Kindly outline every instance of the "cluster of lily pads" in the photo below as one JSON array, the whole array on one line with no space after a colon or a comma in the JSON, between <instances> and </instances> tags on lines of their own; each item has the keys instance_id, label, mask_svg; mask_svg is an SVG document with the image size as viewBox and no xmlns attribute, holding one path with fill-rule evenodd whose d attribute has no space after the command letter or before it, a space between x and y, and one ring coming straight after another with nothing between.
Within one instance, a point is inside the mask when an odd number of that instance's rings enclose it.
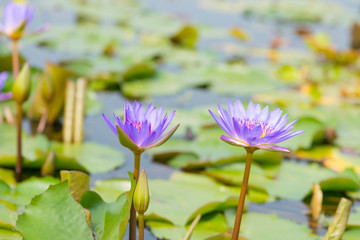
<instances>
[{"instance_id":1,"label":"cluster of lily pads","mask_svg":"<svg viewBox=\"0 0 360 240\"><path fill-rule=\"evenodd\" d=\"M66 79L86 76L89 80L86 115L100 116L101 106L98 90L120 91L123 96L148 102L150 97L156 102L164 98L165 109L156 109L151 103L145 112L139 103L127 104L115 114L124 113L124 119L115 116L115 124L105 117L106 121L123 145L134 153L135 175L139 169L140 153L144 156L142 163L151 157L157 162L178 169L167 179L148 179L148 188L143 174L137 189L141 201L135 202L141 232L145 225L158 239L231 239L235 222L239 192L246 188L246 170L249 166L246 151L221 143L218 136L227 133L221 138L226 142L252 150L260 148L279 150L291 149L291 153L257 151L253 156L246 201L240 204L245 210L239 235L251 239L322 239L342 196L354 201L348 222L344 226L343 240L356 240L360 233L360 212L359 111L359 54L356 50L336 48L327 35L306 33L300 36L311 52L284 49L280 47L248 50L242 43L252 37L240 28L223 29L185 24L177 18L149 10L136 1L97 0L77 1L51 1L35 2L37 11L42 11L54 16L51 29L31 38L24 38L34 9L28 8L25 19L11 31L5 26L1 27L2 34L19 43L20 50L32 64L27 73L32 80L29 100L22 105L22 110L33 123L31 131L22 132L22 160L24 181L16 183L13 169L17 156L15 119L17 102L9 98L16 76L12 63L13 50L5 44L1 46L0 69L7 72L2 74L1 119L7 123L1 123L0 152L0 210L0 239L123 239L129 218L133 230L136 225L135 211L131 209L136 183L131 172L129 178L93 180L91 185L89 176L107 172L123 165L128 151L121 151L104 145L101 135L106 134L104 120L85 124L85 134L93 140L80 144L63 144L59 125L63 112ZM284 0L275 5L267 2L257 9L253 3L239 4L239 8L235 8L234 2L218 2L206 0L200 2L206 7L215 7L220 11L230 9L264 19L274 18L278 20L328 22L326 15L322 15L323 2L317 1L312 11L301 12L312 3L289 5ZM207 113L217 103L226 103L221 100L199 105L194 94L203 94L204 89L208 94L206 98L252 99L271 106L263 110L250 102L247 112L237 101L234 105L229 104L229 113L220 107L218 115ZM294 129L296 133L305 132L284 142L281 149L273 144L292 135L281 135L276 126L287 119L273 116L281 114L275 107L279 106L293 118L299 119ZM216 41L219 35L234 38L222 46L220 52L195 49L200 41ZM323 193L320 218L315 221L308 212L317 191L312 186L315 182ZM31 49L51 55L58 63L47 63L44 69L26 49ZM270 59L272 63L248 65L243 60L260 57ZM46 134L35 134L38 121L46 117L47 127ZM163 112L172 112L176 106L187 105L186 99L190 99L189 108L176 107L176 114L162 118ZM348 10L331 5L333 16ZM219 54L232 57L226 62L219 60ZM123 102L111 103L110 113ZM162 140L161 135L169 125L171 130ZM23 66L25 59L20 53L18 66ZM90 136L96 128L101 128L100 134ZM37 178L39 168L43 175L56 175ZM149 193L151 201L145 201ZM152 148L166 142L162 147Z\"/></svg>"}]
</instances>

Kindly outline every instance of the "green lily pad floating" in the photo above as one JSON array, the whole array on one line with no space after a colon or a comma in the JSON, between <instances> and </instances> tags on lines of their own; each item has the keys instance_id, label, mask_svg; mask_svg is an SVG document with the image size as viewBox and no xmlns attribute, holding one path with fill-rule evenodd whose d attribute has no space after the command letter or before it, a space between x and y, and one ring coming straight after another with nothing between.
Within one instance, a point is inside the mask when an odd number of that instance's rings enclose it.
<instances>
[{"instance_id":1,"label":"green lily pad floating","mask_svg":"<svg viewBox=\"0 0 360 240\"><path fill-rule=\"evenodd\" d=\"M337 3L320 0L312 1L300 1L279 0L275 2L269 0L256 2L252 1L246 1L236 2L226 1L222 2L211 0L203 1L203 7L216 10L217 11L221 11L233 13L242 13L259 18L266 19L271 19L279 21L296 22L322 22L334 24L349 24L357 18L355 11L344 7ZM346 16L343 21L339 21L339 16ZM323 11L324 7L330 10L325 13Z\"/></svg>"},{"instance_id":2,"label":"green lily pad floating","mask_svg":"<svg viewBox=\"0 0 360 240\"><path fill-rule=\"evenodd\" d=\"M189 25L185 25L180 31L170 38L171 42L175 45L181 46L182 47L189 48L191 49L196 47L196 45L198 37L198 31L196 28L196 27Z\"/></svg>"},{"instance_id":3,"label":"green lily pad floating","mask_svg":"<svg viewBox=\"0 0 360 240\"><path fill-rule=\"evenodd\" d=\"M33 197L46 191L49 187L49 186L54 185L59 183L59 180L55 178L51 177L46 177L40 178L32 177L16 185L16 186L13 192L13 199L16 204L24 206L30 203L30 202L33 198Z\"/></svg>"},{"instance_id":4,"label":"green lily pad floating","mask_svg":"<svg viewBox=\"0 0 360 240\"><path fill-rule=\"evenodd\" d=\"M205 73L204 72L204 77L210 81L212 90L220 94L232 95L239 96L239 94L246 95L270 91L276 89L280 87L280 82L273 76L271 76L271 72L267 69L262 67L251 67L243 65L238 64L230 65L225 65L223 64L207 69Z\"/></svg>"},{"instance_id":5,"label":"green lily pad floating","mask_svg":"<svg viewBox=\"0 0 360 240\"><path fill-rule=\"evenodd\" d=\"M132 66L126 70L123 74L123 81L127 82L135 79L143 79L150 78L155 76L156 72L155 66L153 64L149 64L141 63Z\"/></svg>"},{"instance_id":6,"label":"green lily pad floating","mask_svg":"<svg viewBox=\"0 0 360 240\"><path fill-rule=\"evenodd\" d=\"M105 172L113 169L119 167L124 164L124 157L123 153L109 147L90 142L77 145L68 145L57 142L50 143L44 135L38 135L34 137L28 136L23 132L23 145L24 167L27 168L40 168L45 160L49 151L54 148L56 155L56 169L64 169L85 171L94 173ZM14 167L16 160L16 130L14 126L2 124L0 127L3 133L0 138L0 165L6 167Z\"/></svg>"},{"instance_id":7,"label":"green lily pad floating","mask_svg":"<svg viewBox=\"0 0 360 240\"><path fill-rule=\"evenodd\" d=\"M105 146L90 142L85 143L81 144L69 144L71 145L64 144L57 142L53 142L51 148L55 150L56 156L59 160L59 162L64 164L64 165L73 163L78 167L72 169L77 170L84 170L93 173L107 172L108 171L121 166L125 162L123 153L110 147ZM65 169L63 166L61 169Z\"/></svg>"},{"instance_id":8,"label":"green lily pad floating","mask_svg":"<svg viewBox=\"0 0 360 240\"><path fill-rule=\"evenodd\" d=\"M86 4L76 1L71 1L64 5L75 9L80 16L82 16L94 19L97 21L105 20L109 21L122 22L126 21L132 17L132 16L140 14L140 7L138 3L131 1L127 1L117 2L118 7L114 8L114 2L106 0L100 3L92 0L93 1L87 1Z\"/></svg>"},{"instance_id":9,"label":"green lily pad floating","mask_svg":"<svg viewBox=\"0 0 360 240\"><path fill-rule=\"evenodd\" d=\"M16 229L20 231L25 239L32 240L42 239L47 240L81 239L88 240L93 240L92 231L87 222L84 210L72 197L69 191L67 182L65 182L52 186L44 193L33 198L30 205L27 206L23 214L19 216L16 225Z\"/></svg>"},{"instance_id":10,"label":"green lily pad floating","mask_svg":"<svg viewBox=\"0 0 360 240\"><path fill-rule=\"evenodd\" d=\"M109 202L114 202L119 196L125 192L130 190L131 186L130 180L126 179L107 179L105 180L99 180L95 181L95 184L94 191L100 195L104 201Z\"/></svg>"},{"instance_id":11,"label":"green lily pad floating","mask_svg":"<svg viewBox=\"0 0 360 240\"><path fill-rule=\"evenodd\" d=\"M299 225L298 223L285 219L276 216L276 215L252 212L245 214L242 221L242 225L240 235L241 235L249 239L274 240L286 240L290 239L295 240L319 240L321 237L312 234L310 229L304 225ZM236 209L228 209L225 213L226 219L230 227L232 227L235 219Z\"/></svg>"},{"instance_id":12,"label":"green lily pad floating","mask_svg":"<svg viewBox=\"0 0 360 240\"><path fill-rule=\"evenodd\" d=\"M129 173L131 181L127 180L130 186L130 188L125 192L121 193L121 195L116 198L114 202L108 203L104 202L100 196L96 193L91 191L84 194L81 200L82 206L89 210L90 210L93 229L96 235L96 239L101 240L105 240L122 239L126 231L128 220L130 215L130 211L132 200L133 192L136 184L132 174Z\"/></svg>"},{"instance_id":13,"label":"green lily pad floating","mask_svg":"<svg viewBox=\"0 0 360 240\"><path fill-rule=\"evenodd\" d=\"M225 184L235 186L241 186L244 172L245 168L245 163L235 163L220 167L222 166L216 167L212 167L208 168L203 172L207 175ZM247 198L248 200L257 202L262 203L268 200L269 196L266 190L263 186L267 183L269 179L267 177L263 169L256 164L254 162L252 165L251 173L249 181L249 186Z\"/></svg>"},{"instance_id":14,"label":"green lily pad floating","mask_svg":"<svg viewBox=\"0 0 360 240\"><path fill-rule=\"evenodd\" d=\"M109 43L109 39L116 39L119 44L122 42L126 42L133 39L134 35L132 29L121 27L123 28L109 25L96 25L91 25L81 26L73 25L58 25L52 26L51 30L37 36L33 41L40 42L44 46L63 53L72 53L72 56L76 56L90 54L101 55L104 47Z\"/></svg>"},{"instance_id":15,"label":"green lily pad floating","mask_svg":"<svg viewBox=\"0 0 360 240\"><path fill-rule=\"evenodd\" d=\"M242 230L240 234L247 239L282 240L286 240L290 239L301 240L307 239L312 240L317 240L321 237L312 234L310 229L303 225L300 225L292 221L280 218L274 215L251 212L253 213L245 213L242 223ZM192 235L191 239L197 240L210 239L231 239L231 235L228 230L233 227L233 223L235 218L235 209L230 209L225 211L225 216L220 213L211 213L203 216L195 228ZM168 223L159 221L148 221L145 223L149 226L156 237L177 240L183 239L187 229L189 226L172 225Z\"/></svg>"},{"instance_id":16,"label":"green lily pad floating","mask_svg":"<svg viewBox=\"0 0 360 240\"><path fill-rule=\"evenodd\" d=\"M270 180L267 184L263 186L271 196L292 200L301 200L310 192L312 188L312 184L335 176L335 173L325 168L320 167L316 164L310 164L310 165L298 163L290 162L283 162L274 180Z\"/></svg>"},{"instance_id":17,"label":"green lily pad floating","mask_svg":"<svg viewBox=\"0 0 360 240\"><path fill-rule=\"evenodd\" d=\"M13 211L17 216L18 211L22 211L23 207L31 202L32 198L39 194L40 194L46 191L50 185L53 185L59 183L59 180L51 177L39 178L32 177L18 184L14 187L7 186L3 181L0 188L4 188L0 195L1 202L9 209L7 210ZM10 224L14 225L15 222L9 221L10 214L5 216L0 215L0 228L4 227L1 222ZM4 226L11 230L11 228Z\"/></svg>"},{"instance_id":18,"label":"green lily pad floating","mask_svg":"<svg viewBox=\"0 0 360 240\"><path fill-rule=\"evenodd\" d=\"M360 235L360 228L356 228L358 229L352 229L345 232L342 238L342 240L358 240Z\"/></svg>"},{"instance_id":19,"label":"green lily pad floating","mask_svg":"<svg viewBox=\"0 0 360 240\"><path fill-rule=\"evenodd\" d=\"M222 210L230 205L237 205L236 201L231 200L231 198L239 194L239 189L229 187L219 184L207 177L193 174L178 173L174 173L170 180L164 180L158 179L149 181L149 185L151 196L150 206L146 214L145 219L154 220L154 216L158 216L155 219L167 220L167 222L183 226L196 217L193 213L202 214L218 210ZM206 204L223 203L228 201L228 204L222 205L212 205L210 207Z\"/></svg>"},{"instance_id":20,"label":"green lily pad floating","mask_svg":"<svg viewBox=\"0 0 360 240\"><path fill-rule=\"evenodd\" d=\"M204 216L202 216L199 222L196 226L191 236L191 240L202 240L226 231L229 229L226 223L224 215L220 213L211 213ZM145 222L151 228L151 232L159 239L164 239L181 240L184 236L189 227L190 223L185 226L181 225L173 225L169 223L165 222L157 221L150 221Z\"/></svg>"},{"instance_id":21,"label":"green lily pad floating","mask_svg":"<svg viewBox=\"0 0 360 240\"><path fill-rule=\"evenodd\" d=\"M9 224L13 226L15 226L18 216L18 214L16 210L16 204L15 206L9 203L5 202L0 202L0 218L1 224L0 222L0 228L2 227L1 225L4 224Z\"/></svg>"},{"instance_id":22,"label":"green lily pad floating","mask_svg":"<svg viewBox=\"0 0 360 240\"><path fill-rule=\"evenodd\" d=\"M304 1L300 2L296 1L290 1L280 0L275 3L270 1L264 1L260 4L250 4L243 10L245 14L257 16L263 18L268 18L283 21L308 22L319 22L321 21L329 23L340 23L337 16L342 16L347 15L347 20L351 22L350 17L353 14L350 9L346 9L340 5L335 3L331 3L324 1ZM323 11L325 6L328 10L325 15Z\"/></svg>"},{"instance_id":23,"label":"green lily pad floating","mask_svg":"<svg viewBox=\"0 0 360 240\"><path fill-rule=\"evenodd\" d=\"M195 73L187 72L181 75L172 73L167 73L163 72L162 74L158 74L155 78L135 80L128 82L123 83L122 89L122 93L126 96L133 98L142 98L156 95L157 96L167 96L172 95L181 91L187 88L201 86L208 83L208 80L200 75Z\"/></svg>"},{"instance_id":24,"label":"green lily pad floating","mask_svg":"<svg viewBox=\"0 0 360 240\"><path fill-rule=\"evenodd\" d=\"M217 60L217 56L214 52L206 51L201 51L201 52L188 49L184 48L169 48L161 52L164 56L167 63L172 64L178 65L184 68L185 71L190 70L188 71L195 70L206 71L207 68L212 67Z\"/></svg>"},{"instance_id":25,"label":"green lily pad floating","mask_svg":"<svg viewBox=\"0 0 360 240\"><path fill-rule=\"evenodd\" d=\"M0 168L0 182L3 182L9 185L14 186L16 182L15 177L14 171L9 169ZM1 189L2 189L0 186L0 193L2 192ZM1 187L1 183L0 185Z\"/></svg>"},{"instance_id":26,"label":"green lily pad floating","mask_svg":"<svg viewBox=\"0 0 360 240\"><path fill-rule=\"evenodd\" d=\"M354 170L350 169L346 169L345 171L331 178L324 180L320 182L321 190L324 191L355 191L359 189L360 185L360 179L358 175L356 174Z\"/></svg>"},{"instance_id":27,"label":"green lily pad floating","mask_svg":"<svg viewBox=\"0 0 360 240\"><path fill-rule=\"evenodd\" d=\"M46 137L42 135L38 135L34 137L27 136L23 132L23 147L24 167L35 168L41 167L42 161L44 161L45 155L49 148L50 144ZM5 124L0 124L0 130L2 134L0 138L0 166L11 167L15 165L16 157L16 127Z\"/></svg>"},{"instance_id":28,"label":"green lily pad floating","mask_svg":"<svg viewBox=\"0 0 360 240\"><path fill-rule=\"evenodd\" d=\"M23 238L21 234L15 231L10 230L6 229L1 229L0 227L0 239L9 240L22 240Z\"/></svg>"}]
</instances>

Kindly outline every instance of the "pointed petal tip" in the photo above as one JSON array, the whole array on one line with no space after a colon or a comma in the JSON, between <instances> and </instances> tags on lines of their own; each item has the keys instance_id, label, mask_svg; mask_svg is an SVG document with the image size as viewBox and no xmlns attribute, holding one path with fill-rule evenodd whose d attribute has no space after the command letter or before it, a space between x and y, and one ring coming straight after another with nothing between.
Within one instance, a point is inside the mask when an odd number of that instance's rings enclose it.
<instances>
[{"instance_id":1,"label":"pointed petal tip","mask_svg":"<svg viewBox=\"0 0 360 240\"><path fill-rule=\"evenodd\" d=\"M172 135L173 135L180 125L180 123L178 124L166 134L160 139L156 142L152 144L148 147L146 149L157 147L163 144L168 140L169 140Z\"/></svg>"}]
</instances>

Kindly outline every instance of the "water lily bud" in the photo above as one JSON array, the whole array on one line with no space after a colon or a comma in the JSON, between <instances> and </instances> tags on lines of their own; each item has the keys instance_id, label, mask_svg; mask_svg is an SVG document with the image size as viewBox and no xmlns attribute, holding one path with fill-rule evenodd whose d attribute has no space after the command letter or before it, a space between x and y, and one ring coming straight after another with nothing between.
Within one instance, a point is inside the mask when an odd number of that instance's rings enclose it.
<instances>
[{"instance_id":1,"label":"water lily bud","mask_svg":"<svg viewBox=\"0 0 360 240\"><path fill-rule=\"evenodd\" d=\"M150 200L148 184L147 177L144 169L142 169L134 192L133 199L134 207L139 214L144 214L148 208Z\"/></svg>"},{"instance_id":2,"label":"water lily bud","mask_svg":"<svg viewBox=\"0 0 360 240\"><path fill-rule=\"evenodd\" d=\"M29 96L30 92L30 69L29 64L25 64L21 70L15 81L13 85L12 91L13 95L13 99L19 104L21 104L27 100Z\"/></svg>"}]
</instances>

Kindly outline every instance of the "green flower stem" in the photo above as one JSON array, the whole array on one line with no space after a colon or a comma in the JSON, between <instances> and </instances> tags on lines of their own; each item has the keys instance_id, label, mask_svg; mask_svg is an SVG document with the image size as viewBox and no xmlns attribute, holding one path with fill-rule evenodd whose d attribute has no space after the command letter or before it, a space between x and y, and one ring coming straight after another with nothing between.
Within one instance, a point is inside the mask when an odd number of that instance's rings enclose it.
<instances>
[{"instance_id":1,"label":"green flower stem","mask_svg":"<svg viewBox=\"0 0 360 240\"><path fill-rule=\"evenodd\" d=\"M251 166L252 158L254 152L254 148L245 148L247 152L247 156L245 170L242 183L240 196L238 205L236 215L233 232L232 236L232 240L238 240L241 222L244 206L248 183Z\"/></svg>"},{"instance_id":2,"label":"green flower stem","mask_svg":"<svg viewBox=\"0 0 360 240\"><path fill-rule=\"evenodd\" d=\"M21 181L22 175L22 106L21 104L17 104L17 159L15 169L15 173L16 181L19 182Z\"/></svg>"},{"instance_id":3,"label":"green flower stem","mask_svg":"<svg viewBox=\"0 0 360 240\"><path fill-rule=\"evenodd\" d=\"M132 201L130 216L130 229L129 240L136 240L136 210L135 210L133 202ZM134 152L134 178L137 184L139 174L140 166L140 160L141 154L139 153Z\"/></svg>"},{"instance_id":4,"label":"green flower stem","mask_svg":"<svg viewBox=\"0 0 360 240\"><path fill-rule=\"evenodd\" d=\"M137 239L141 240L144 240L144 216L143 214L139 214L139 238Z\"/></svg>"},{"instance_id":5,"label":"green flower stem","mask_svg":"<svg viewBox=\"0 0 360 240\"><path fill-rule=\"evenodd\" d=\"M12 48L13 46L12 52L12 56L13 72L14 80L16 79L19 72L19 61L18 48L18 44L17 40L13 40L12 43Z\"/></svg>"}]
</instances>

